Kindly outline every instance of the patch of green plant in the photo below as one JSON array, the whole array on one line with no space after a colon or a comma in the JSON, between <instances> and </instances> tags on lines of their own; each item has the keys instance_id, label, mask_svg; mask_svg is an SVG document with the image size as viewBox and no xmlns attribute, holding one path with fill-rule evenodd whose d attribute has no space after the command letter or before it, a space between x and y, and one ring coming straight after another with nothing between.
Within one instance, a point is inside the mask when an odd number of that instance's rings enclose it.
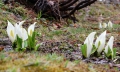
<instances>
[{"instance_id":1,"label":"patch of green plant","mask_svg":"<svg viewBox=\"0 0 120 72\"><path fill-rule=\"evenodd\" d=\"M55 20L55 18L46 14L42 14L42 16L46 17L47 20Z\"/></svg>"},{"instance_id":2,"label":"patch of green plant","mask_svg":"<svg viewBox=\"0 0 120 72\"><path fill-rule=\"evenodd\" d=\"M120 25L118 24L113 24L113 28L116 29L120 27Z\"/></svg>"},{"instance_id":3,"label":"patch of green plant","mask_svg":"<svg viewBox=\"0 0 120 72\"><path fill-rule=\"evenodd\" d=\"M82 28L68 28L68 31L72 34L77 34L82 33L87 29L80 27Z\"/></svg>"},{"instance_id":4,"label":"patch of green plant","mask_svg":"<svg viewBox=\"0 0 120 72\"><path fill-rule=\"evenodd\" d=\"M63 34L63 31L61 30L54 30L50 32L50 35L54 35L53 36L55 35L58 36Z\"/></svg>"},{"instance_id":5,"label":"patch of green plant","mask_svg":"<svg viewBox=\"0 0 120 72\"><path fill-rule=\"evenodd\" d=\"M67 66L69 62L67 59L65 62L65 66L63 67L67 67Z\"/></svg>"},{"instance_id":6,"label":"patch of green plant","mask_svg":"<svg viewBox=\"0 0 120 72\"><path fill-rule=\"evenodd\" d=\"M59 56L55 53L51 53L53 54L47 54L46 59L49 60L53 61L60 62L64 59L63 58L62 56Z\"/></svg>"},{"instance_id":7,"label":"patch of green plant","mask_svg":"<svg viewBox=\"0 0 120 72\"><path fill-rule=\"evenodd\" d=\"M74 22L70 19L67 19L67 24L72 24Z\"/></svg>"},{"instance_id":8,"label":"patch of green plant","mask_svg":"<svg viewBox=\"0 0 120 72\"><path fill-rule=\"evenodd\" d=\"M28 31L28 33L25 29L25 28L22 27L22 23L23 25L24 21L18 22L18 24L16 23L14 27L8 20L7 33L12 43L13 50L14 48L16 51L20 51L31 50L29 51L35 50L35 51L39 48L40 44L36 44L37 42L35 38L37 33L34 31L34 29L36 22L33 24L29 26Z\"/></svg>"},{"instance_id":9,"label":"patch of green plant","mask_svg":"<svg viewBox=\"0 0 120 72\"><path fill-rule=\"evenodd\" d=\"M106 46L105 47L106 37L106 31L102 32L104 33L100 33L102 34L98 37L97 38L94 45L94 42L93 44L94 37L96 33L97 32L91 32L88 36L84 42L83 46L82 44L81 46L81 50L84 58L89 58L91 55L92 54L95 56L101 56L102 52L104 51L106 57L112 59L112 60L115 59L116 55L116 50L117 49L113 48L113 44L114 38L115 37L111 36Z\"/></svg>"},{"instance_id":10,"label":"patch of green plant","mask_svg":"<svg viewBox=\"0 0 120 72\"><path fill-rule=\"evenodd\" d=\"M14 8L12 12L19 15L24 19L27 17L26 14L26 10L23 8L25 7L19 6L15 8Z\"/></svg>"},{"instance_id":11,"label":"patch of green plant","mask_svg":"<svg viewBox=\"0 0 120 72\"><path fill-rule=\"evenodd\" d=\"M4 54L0 53L0 60L5 60L3 59L7 56Z\"/></svg>"},{"instance_id":12,"label":"patch of green plant","mask_svg":"<svg viewBox=\"0 0 120 72\"><path fill-rule=\"evenodd\" d=\"M80 60L75 60L74 62L75 64L79 64L80 62Z\"/></svg>"},{"instance_id":13,"label":"patch of green plant","mask_svg":"<svg viewBox=\"0 0 120 72\"><path fill-rule=\"evenodd\" d=\"M42 16L42 12L40 11L37 15L37 19L39 20Z\"/></svg>"},{"instance_id":14,"label":"patch of green plant","mask_svg":"<svg viewBox=\"0 0 120 72\"><path fill-rule=\"evenodd\" d=\"M1 9L4 5L3 1L1 0L0 1L0 7Z\"/></svg>"}]
</instances>

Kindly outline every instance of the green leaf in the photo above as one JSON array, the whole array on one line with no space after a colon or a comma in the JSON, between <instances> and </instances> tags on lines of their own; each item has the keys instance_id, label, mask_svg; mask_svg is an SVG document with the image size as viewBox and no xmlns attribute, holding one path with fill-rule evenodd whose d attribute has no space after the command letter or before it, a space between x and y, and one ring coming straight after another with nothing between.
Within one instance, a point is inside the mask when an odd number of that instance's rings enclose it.
<instances>
[{"instance_id":1,"label":"green leaf","mask_svg":"<svg viewBox=\"0 0 120 72\"><path fill-rule=\"evenodd\" d=\"M26 48L28 46L27 41L24 41L24 47Z\"/></svg>"},{"instance_id":2,"label":"green leaf","mask_svg":"<svg viewBox=\"0 0 120 72\"><path fill-rule=\"evenodd\" d=\"M94 54L95 53L97 49L95 45L93 45L91 54Z\"/></svg>"},{"instance_id":3,"label":"green leaf","mask_svg":"<svg viewBox=\"0 0 120 72\"><path fill-rule=\"evenodd\" d=\"M98 44L98 48L101 44L101 43L99 40Z\"/></svg>"},{"instance_id":4,"label":"green leaf","mask_svg":"<svg viewBox=\"0 0 120 72\"><path fill-rule=\"evenodd\" d=\"M12 43L12 47L13 49L17 48L17 42L16 41Z\"/></svg>"},{"instance_id":5,"label":"green leaf","mask_svg":"<svg viewBox=\"0 0 120 72\"><path fill-rule=\"evenodd\" d=\"M116 48L113 48L113 54L112 58L113 60L116 56Z\"/></svg>"},{"instance_id":6,"label":"green leaf","mask_svg":"<svg viewBox=\"0 0 120 72\"><path fill-rule=\"evenodd\" d=\"M37 32L36 35L38 36L42 36L40 35L42 34Z\"/></svg>"},{"instance_id":7,"label":"green leaf","mask_svg":"<svg viewBox=\"0 0 120 72\"><path fill-rule=\"evenodd\" d=\"M28 35L28 49L29 47L31 51L31 44L32 46L31 40L31 36Z\"/></svg>"},{"instance_id":8,"label":"green leaf","mask_svg":"<svg viewBox=\"0 0 120 72\"><path fill-rule=\"evenodd\" d=\"M112 58L112 52L109 46L108 48L108 52L106 53L104 52L106 57L108 58Z\"/></svg>"},{"instance_id":9,"label":"green leaf","mask_svg":"<svg viewBox=\"0 0 120 72\"><path fill-rule=\"evenodd\" d=\"M20 49L22 48L22 39L18 37L20 36L17 35L17 42L16 40L17 44L17 48Z\"/></svg>"},{"instance_id":10,"label":"green leaf","mask_svg":"<svg viewBox=\"0 0 120 72\"><path fill-rule=\"evenodd\" d=\"M65 63L65 66L66 68L69 62L68 59Z\"/></svg>"},{"instance_id":11,"label":"green leaf","mask_svg":"<svg viewBox=\"0 0 120 72\"><path fill-rule=\"evenodd\" d=\"M112 52L109 46L108 45L108 50L107 57L108 57L112 56Z\"/></svg>"},{"instance_id":12,"label":"green leaf","mask_svg":"<svg viewBox=\"0 0 120 72\"><path fill-rule=\"evenodd\" d=\"M40 44L38 44L36 45L34 50L37 51L40 46Z\"/></svg>"},{"instance_id":13,"label":"green leaf","mask_svg":"<svg viewBox=\"0 0 120 72\"><path fill-rule=\"evenodd\" d=\"M87 45L85 44L81 46L81 50L84 57L87 57Z\"/></svg>"},{"instance_id":14,"label":"green leaf","mask_svg":"<svg viewBox=\"0 0 120 72\"><path fill-rule=\"evenodd\" d=\"M14 50L18 51L22 51L22 52L26 50L26 48L17 48Z\"/></svg>"},{"instance_id":15,"label":"green leaf","mask_svg":"<svg viewBox=\"0 0 120 72\"><path fill-rule=\"evenodd\" d=\"M38 19L40 19L42 15L42 11L40 11L37 16Z\"/></svg>"},{"instance_id":16,"label":"green leaf","mask_svg":"<svg viewBox=\"0 0 120 72\"><path fill-rule=\"evenodd\" d=\"M33 43L32 48L35 48L35 40L36 32L33 32L32 37L32 45Z\"/></svg>"},{"instance_id":17,"label":"green leaf","mask_svg":"<svg viewBox=\"0 0 120 72\"><path fill-rule=\"evenodd\" d=\"M35 36L36 36L36 32L34 32L33 31L32 36L28 36L28 48L31 50L36 50L36 45L35 47L36 43Z\"/></svg>"}]
</instances>

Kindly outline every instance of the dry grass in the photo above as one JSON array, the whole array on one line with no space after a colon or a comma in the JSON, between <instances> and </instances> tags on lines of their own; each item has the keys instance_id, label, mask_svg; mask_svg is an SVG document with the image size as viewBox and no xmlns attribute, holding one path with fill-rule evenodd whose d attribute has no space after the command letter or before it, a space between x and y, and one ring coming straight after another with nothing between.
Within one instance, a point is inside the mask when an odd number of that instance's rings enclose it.
<instances>
[{"instance_id":1,"label":"dry grass","mask_svg":"<svg viewBox=\"0 0 120 72\"><path fill-rule=\"evenodd\" d=\"M100 72L113 71L117 72L118 69L116 68L110 68L109 65L106 65L102 64L104 65L99 64L95 65L96 64L88 64L84 62L80 61L76 61L72 62L66 60L62 57L55 54L51 55L49 54L43 55L37 52L30 53L26 53L20 52L22 53L14 52L3 52L5 53L0 53L0 58L4 56L4 58L0 59L0 71L15 72L19 72L17 71L24 72L49 72L47 71L52 72L69 72L73 71L74 72Z\"/></svg>"}]
</instances>

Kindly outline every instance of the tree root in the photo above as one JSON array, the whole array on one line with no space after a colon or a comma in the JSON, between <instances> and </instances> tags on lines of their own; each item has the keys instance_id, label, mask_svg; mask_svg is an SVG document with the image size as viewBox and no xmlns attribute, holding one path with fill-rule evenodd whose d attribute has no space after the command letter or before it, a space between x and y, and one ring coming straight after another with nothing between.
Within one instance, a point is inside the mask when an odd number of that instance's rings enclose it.
<instances>
[{"instance_id":1,"label":"tree root","mask_svg":"<svg viewBox=\"0 0 120 72\"><path fill-rule=\"evenodd\" d=\"M15 1L25 5L27 5L25 6L31 8L37 13L41 12L43 17L52 17L59 20L62 18L67 18L71 19L75 22L74 20L77 20L74 15L74 12L75 14L76 10L79 10L86 7L91 5L92 4L96 1L98 0L15 0Z\"/></svg>"}]
</instances>

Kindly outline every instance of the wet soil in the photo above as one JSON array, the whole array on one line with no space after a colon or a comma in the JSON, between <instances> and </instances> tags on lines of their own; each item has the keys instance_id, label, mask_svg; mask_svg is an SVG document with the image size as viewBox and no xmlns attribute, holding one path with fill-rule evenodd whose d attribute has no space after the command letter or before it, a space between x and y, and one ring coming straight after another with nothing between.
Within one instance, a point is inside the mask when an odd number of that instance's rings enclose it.
<instances>
[{"instance_id":1,"label":"wet soil","mask_svg":"<svg viewBox=\"0 0 120 72\"><path fill-rule=\"evenodd\" d=\"M106 59L104 55L103 55L99 57L93 57L95 56L86 59L82 57L82 54L80 48L81 44L72 43L72 44L68 41L58 41L60 42L56 41L58 42L54 41L46 41L44 42L39 43L41 44L41 45L38 50L38 52L45 54L49 54L47 53L51 54L55 53L61 56L64 56L65 59L70 61L81 60L88 63L103 64L109 64L107 63L114 64L120 64L120 56L119 58L120 54L118 52L117 55L117 59L113 60L109 59ZM3 39L1 39L0 44L0 48L2 48L0 51L8 51L13 50L11 44L10 40L7 38ZM31 51L27 51L25 52L29 52Z\"/></svg>"}]
</instances>

